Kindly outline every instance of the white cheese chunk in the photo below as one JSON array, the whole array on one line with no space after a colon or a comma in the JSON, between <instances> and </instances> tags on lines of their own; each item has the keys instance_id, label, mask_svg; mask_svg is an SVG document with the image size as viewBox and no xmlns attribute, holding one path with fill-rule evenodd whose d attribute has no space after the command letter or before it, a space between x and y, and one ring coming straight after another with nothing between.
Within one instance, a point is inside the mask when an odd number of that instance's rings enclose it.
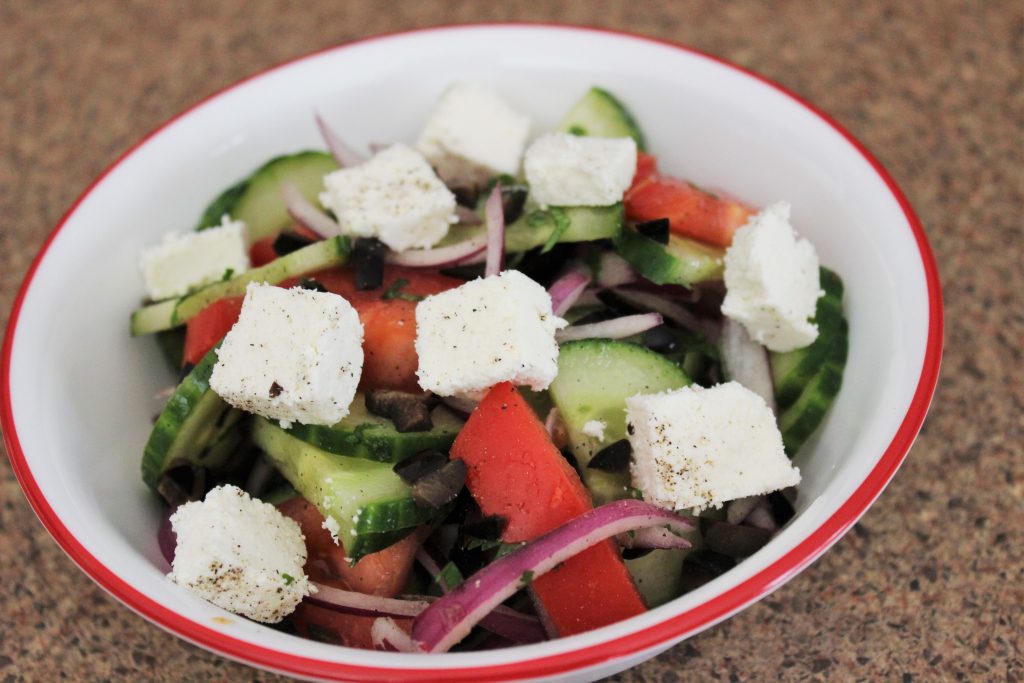
<instances>
[{"instance_id":1,"label":"white cheese chunk","mask_svg":"<svg viewBox=\"0 0 1024 683\"><path fill-rule=\"evenodd\" d=\"M416 147L449 185L478 185L499 174L516 175L530 129L530 119L513 109L495 93L478 85L458 84L448 89L439 100L417 140Z\"/></svg>"},{"instance_id":2,"label":"white cheese chunk","mask_svg":"<svg viewBox=\"0 0 1024 683\"><path fill-rule=\"evenodd\" d=\"M589 436L601 442L605 441L605 430L607 427L607 423L601 420L591 420L584 423L581 429L581 431L584 435Z\"/></svg>"},{"instance_id":3,"label":"white cheese chunk","mask_svg":"<svg viewBox=\"0 0 1024 683\"><path fill-rule=\"evenodd\" d=\"M161 242L145 249L141 254L140 265L148 297L155 301L186 295L190 289L214 283L224 278L225 274L238 274L248 269L250 264L246 240L246 226L240 221L233 221L225 214L220 226L190 233L171 233L165 236Z\"/></svg>"},{"instance_id":4,"label":"white cheese chunk","mask_svg":"<svg viewBox=\"0 0 1024 683\"><path fill-rule=\"evenodd\" d=\"M315 591L304 572L307 551L299 525L271 505L255 499L237 487L228 485L212 489L202 502L189 502L179 507L170 518L177 542L169 579L220 607L262 623L276 623L292 612L303 598Z\"/></svg>"},{"instance_id":5,"label":"white cheese chunk","mask_svg":"<svg viewBox=\"0 0 1024 683\"><path fill-rule=\"evenodd\" d=\"M455 222L455 197L435 174L428 163L418 152L403 144L395 144L378 153L362 164L332 172L324 178L325 191L319 195L321 203L335 213L342 233L363 237L377 237L395 252L415 248L429 248L445 237L451 224Z\"/></svg>"},{"instance_id":6,"label":"white cheese chunk","mask_svg":"<svg viewBox=\"0 0 1024 683\"><path fill-rule=\"evenodd\" d=\"M621 201L635 174L637 154L636 142L630 137L616 138L582 137L565 133L550 133L535 140L525 152L524 169L533 199L542 206L606 206Z\"/></svg>"},{"instance_id":7,"label":"white cheese chunk","mask_svg":"<svg viewBox=\"0 0 1024 683\"><path fill-rule=\"evenodd\" d=\"M416 306L417 335L415 344L419 362L417 373L422 388L444 396L478 397L494 384L505 381L539 390L545 390L557 374L558 347L554 336L567 322L553 314L550 297L544 288L519 271L505 271L499 275L474 280L451 290L428 297Z\"/></svg>"},{"instance_id":8,"label":"white cheese chunk","mask_svg":"<svg viewBox=\"0 0 1024 683\"><path fill-rule=\"evenodd\" d=\"M736 232L724 258L726 295L721 308L723 314L743 324L751 338L773 351L784 352L807 346L817 338L818 327L808 319L814 316L817 299L823 294L819 281L819 262L815 249L806 239L798 238L790 223L790 204L778 201L751 217L745 226Z\"/></svg>"},{"instance_id":9,"label":"white cheese chunk","mask_svg":"<svg viewBox=\"0 0 1024 683\"><path fill-rule=\"evenodd\" d=\"M675 510L717 508L729 500L767 493L798 484L801 476L785 454L781 437L774 415L761 397L736 382L730 382L707 389L696 386L649 395L636 395L626 400L628 437L633 449L632 475L634 484L648 501Z\"/></svg>"},{"instance_id":10,"label":"white cheese chunk","mask_svg":"<svg viewBox=\"0 0 1024 683\"><path fill-rule=\"evenodd\" d=\"M360 378L363 361L363 328L354 308L342 296L296 288L288 290L264 284L253 283L248 286L238 322L232 328L217 351L218 359L210 379L210 387L226 401L237 408L287 423L295 421L307 424L332 425L347 415Z\"/></svg>"}]
</instances>

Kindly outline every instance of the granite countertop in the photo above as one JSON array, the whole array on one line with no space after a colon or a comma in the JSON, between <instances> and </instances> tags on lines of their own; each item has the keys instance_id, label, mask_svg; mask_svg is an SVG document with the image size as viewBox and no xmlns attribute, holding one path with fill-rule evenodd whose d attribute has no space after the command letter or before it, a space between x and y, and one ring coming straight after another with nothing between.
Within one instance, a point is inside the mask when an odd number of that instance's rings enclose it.
<instances>
[{"instance_id":1,"label":"granite countertop","mask_svg":"<svg viewBox=\"0 0 1024 683\"><path fill-rule=\"evenodd\" d=\"M1024 6L1020 2L836 3L527 2L479 3L457 0L377 3L335 0L303 2L71 3L17 1L0 4L0 313L5 326L18 283L55 222L96 175L148 130L202 97L271 64L356 38L433 24L496 20L554 21L617 28L688 44L754 69L816 103L872 149L907 193L925 227L939 263L946 304L946 349L939 389L920 437L895 480L851 533L804 573L740 615L617 677L621 680L1023 680L1021 607L1024 603L1024 383L1021 343L1024 332ZM64 556L34 517L5 459L0 459L0 672L0 681L280 680L198 649L147 623L100 590Z\"/></svg>"}]
</instances>

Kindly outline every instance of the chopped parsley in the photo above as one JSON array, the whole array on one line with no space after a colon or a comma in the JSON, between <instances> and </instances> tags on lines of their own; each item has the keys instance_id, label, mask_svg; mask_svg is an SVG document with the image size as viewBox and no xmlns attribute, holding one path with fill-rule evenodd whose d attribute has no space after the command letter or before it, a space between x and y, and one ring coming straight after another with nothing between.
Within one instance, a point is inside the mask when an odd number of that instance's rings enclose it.
<instances>
[{"instance_id":1,"label":"chopped parsley","mask_svg":"<svg viewBox=\"0 0 1024 683\"><path fill-rule=\"evenodd\" d=\"M401 299L406 301L417 302L422 301L425 297L402 292L401 290L410 284L408 280L404 278L398 278L392 284L382 295L383 300Z\"/></svg>"},{"instance_id":2,"label":"chopped parsley","mask_svg":"<svg viewBox=\"0 0 1024 683\"><path fill-rule=\"evenodd\" d=\"M235 272L234 268L228 267L224 272L221 278L221 281L228 281L234 276Z\"/></svg>"},{"instance_id":3,"label":"chopped parsley","mask_svg":"<svg viewBox=\"0 0 1024 683\"><path fill-rule=\"evenodd\" d=\"M283 579L286 586L290 586L294 583L296 579L292 576L286 573L279 573Z\"/></svg>"},{"instance_id":4,"label":"chopped parsley","mask_svg":"<svg viewBox=\"0 0 1024 683\"><path fill-rule=\"evenodd\" d=\"M552 207L547 211L554 223L554 228L539 253L543 254L549 252L557 243L570 226L570 220L564 209L557 207Z\"/></svg>"},{"instance_id":5,"label":"chopped parsley","mask_svg":"<svg viewBox=\"0 0 1024 683\"><path fill-rule=\"evenodd\" d=\"M531 570L526 570L522 575L520 579L523 586L527 586L531 585L534 577L534 572Z\"/></svg>"},{"instance_id":6,"label":"chopped parsley","mask_svg":"<svg viewBox=\"0 0 1024 683\"><path fill-rule=\"evenodd\" d=\"M568 131L571 135L578 136L587 136L587 130L581 125L576 124L569 127Z\"/></svg>"}]
</instances>

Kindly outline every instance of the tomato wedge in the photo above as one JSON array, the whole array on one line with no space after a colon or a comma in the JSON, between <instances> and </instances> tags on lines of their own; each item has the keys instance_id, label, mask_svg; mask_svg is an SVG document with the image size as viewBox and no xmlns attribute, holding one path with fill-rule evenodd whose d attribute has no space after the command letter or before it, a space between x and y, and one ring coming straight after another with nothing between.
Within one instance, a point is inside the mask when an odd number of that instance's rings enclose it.
<instances>
[{"instance_id":1,"label":"tomato wedge","mask_svg":"<svg viewBox=\"0 0 1024 683\"><path fill-rule=\"evenodd\" d=\"M183 356L183 362L187 364L197 364L209 350L219 343L237 321L239 317L244 297L231 297L214 301L187 322Z\"/></svg>"},{"instance_id":2,"label":"tomato wedge","mask_svg":"<svg viewBox=\"0 0 1024 683\"><path fill-rule=\"evenodd\" d=\"M417 299L444 291L463 284L463 281L433 272L388 265L384 267L383 283L380 288L362 291L356 289L354 274L350 268L334 268L309 275L328 290L346 298L357 311L364 328L364 363L360 386L363 390L384 389L395 389L415 392L420 390L416 374L418 359L415 349L416 329L415 311Z\"/></svg>"},{"instance_id":3,"label":"tomato wedge","mask_svg":"<svg viewBox=\"0 0 1024 683\"><path fill-rule=\"evenodd\" d=\"M501 516L508 521L501 540L511 542L530 541L593 508L591 498L576 472L553 444L543 424L516 389L510 383L501 383L492 388L471 415L451 449L451 457L462 459L467 465L467 486L485 514ZM613 542L608 540L590 548L548 573L533 580L532 589L557 634L563 636L591 630L645 612L645 606Z\"/></svg>"},{"instance_id":4,"label":"tomato wedge","mask_svg":"<svg viewBox=\"0 0 1024 683\"><path fill-rule=\"evenodd\" d=\"M421 539L418 532L381 551L365 556L354 566L349 565L342 547L334 543L330 534L323 526L324 519L316 507L299 496L278 504L280 512L299 523L307 545L307 560L304 570L312 581L346 590L351 590L384 597L393 597L402 591L408 580ZM289 619L301 636L353 647L373 649L371 630L375 617L350 615L302 602ZM396 620L402 628L411 628L411 620Z\"/></svg>"}]
</instances>

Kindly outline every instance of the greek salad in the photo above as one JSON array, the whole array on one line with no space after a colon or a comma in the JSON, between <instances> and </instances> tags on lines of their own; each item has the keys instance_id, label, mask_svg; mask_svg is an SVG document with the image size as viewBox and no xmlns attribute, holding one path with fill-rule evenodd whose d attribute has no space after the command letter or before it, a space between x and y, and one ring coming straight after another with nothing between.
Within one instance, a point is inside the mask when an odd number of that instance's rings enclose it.
<instances>
[{"instance_id":1,"label":"greek salad","mask_svg":"<svg viewBox=\"0 0 1024 683\"><path fill-rule=\"evenodd\" d=\"M143 449L142 480L169 506L157 536L173 582L230 612L310 638L351 647L430 653L505 647L584 632L642 613L718 577L758 550L791 518L800 472L790 461L822 421L840 388L848 345L841 280L794 231L786 201L759 208L663 171L628 108L610 92L594 86L571 107L556 131L534 131L532 121L490 88L458 83L443 93L417 139L357 152L319 114L315 118L329 152L304 151L272 159L212 200L193 232L169 235L141 255L147 300L131 317L131 335L155 335L178 377Z\"/></svg>"}]
</instances>

